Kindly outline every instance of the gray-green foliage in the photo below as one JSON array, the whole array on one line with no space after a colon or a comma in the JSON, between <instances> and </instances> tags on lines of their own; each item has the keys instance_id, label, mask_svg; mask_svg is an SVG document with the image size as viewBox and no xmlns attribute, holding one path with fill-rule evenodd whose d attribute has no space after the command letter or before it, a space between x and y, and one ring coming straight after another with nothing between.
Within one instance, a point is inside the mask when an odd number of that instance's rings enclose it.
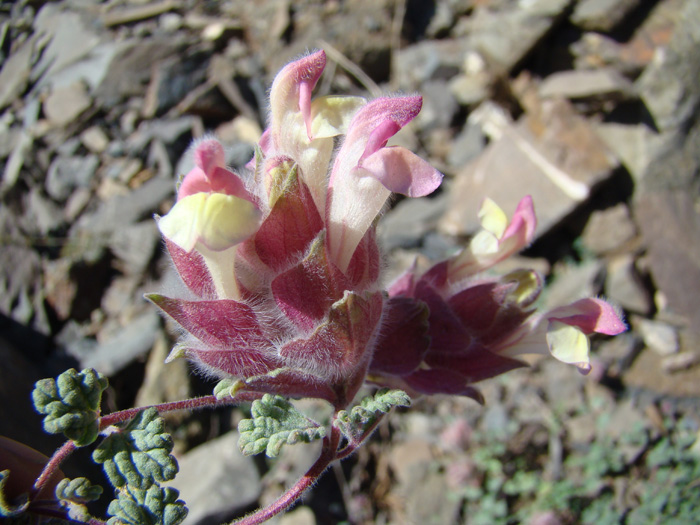
<instances>
[{"instance_id":1,"label":"gray-green foliage","mask_svg":"<svg viewBox=\"0 0 700 525\"><path fill-rule=\"evenodd\" d=\"M276 457L284 444L306 443L325 437L326 429L310 419L300 412L284 397L265 394L261 399L253 402L251 409L252 419L244 419L240 421L238 428L240 434L239 447L244 455L258 454L264 451L268 457Z\"/></svg>"},{"instance_id":2,"label":"gray-green foliage","mask_svg":"<svg viewBox=\"0 0 700 525\"><path fill-rule=\"evenodd\" d=\"M84 504L99 499L103 491L102 487L93 484L86 478L81 477L73 479L65 478L58 483L55 490L56 497L60 500L66 500L78 504Z\"/></svg>"},{"instance_id":3,"label":"gray-green foliage","mask_svg":"<svg viewBox=\"0 0 700 525\"><path fill-rule=\"evenodd\" d=\"M668 424L666 433L653 440L644 428L631 429L618 440L599 438L583 450L571 450L564 462L562 476L559 480L545 480L541 469L509 450L508 442L491 435L476 435L470 456L473 463L472 482L465 485L461 493L465 501L465 515L469 524L506 524L530 521L535 512L556 511L570 521L603 525L649 523L695 523L700 512L700 456L691 447L697 438L697 429L684 429L682 424ZM624 486L624 494L618 491Z\"/></svg>"},{"instance_id":4,"label":"gray-green foliage","mask_svg":"<svg viewBox=\"0 0 700 525\"><path fill-rule=\"evenodd\" d=\"M10 470L2 470L0 473L0 517L8 517L17 516L23 513L29 505L29 500L25 494L20 501L14 502L7 501L5 497L5 485L10 475Z\"/></svg>"},{"instance_id":5,"label":"gray-green foliage","mask_svg":"<svg viewBox=\"0 0 700 525\"><path fill-rule=\"evenodd\" d=\"M88 369L78 372L74 369L69 369L58 376L56 380L49 378L38 381L32 393L33 402L38 412L46 416L43 422L44 429L48 432L53 434L62 433L69 439L73 440L78 446L84 446L93 443L98 435L99 427L99 412L102 393L108 386L108 380L103 376L94 370Z\"/></svg>"},{"instance_id":6,"label":"gray-green foliage","mask_svg":"<svg viewBox=\"0 0 700 525\"><path fill-rule=\"evenodd\" d=\"M167 487L163 488L153 483L147 490L126 486L118 490L117 498L110 503L108 513L112 516L107 523L113 525L125 524L130 525L176 525L182 522L187 515L187 509L183 501L178 499L180 493L175 489Z\"/></svg>"},{"instance_id":7,"label":"gray-green foliage","mask_svg":"<svg viewBox=\"0 0 700 525\"><path fill-rule=\"evenodd\" d=\"M131 525L177 525L187 516L187 509L183 501L178 500L179 492L173 488L159 486L161 482L172 480L178 471L177 461L171 454L173 444L171 436L165 432L165 424L155 408L150 407L142 411L122 429L116 429L106 437L93 453L94 462L103 464L104 471L112 484L117 488L117 499L112 501L107 509L112 518L107 522L111 525L123 523Z\"/></svg>"},{"instance_id":8,"label":"gray-green foliage","mask_svg":"<svg viewBox=\"0 0 700 525\"><path fill-rule=\"evenodd\" d=\"M379 390L373 395L368 396L362 399L359 405L355 406L349 411L340 411L337 416L336 423L342 432L351 439L361 439L362 435L373 426L382 415L388 412L395 406L410 406L411 402L410 398L406 392L397 389L393 390L385 388Z\"/></svg>"},{"instance_id":9,"label":"gray-green foliage","mask_svg":"<svg viewBox=\"0 0 700 525\"><path fill-rule=\"evenodd\" d=\"M177 461L171 454L173 443L171 436L165 432L165 424L155 408L148 408L139 413L126 427L108 435L93 453L93 460L102 465L111 483L116 487L123 487L127 485L134 488L147 489L153 484L173 479L178 471Z\"/></svg>"}]
</instances>

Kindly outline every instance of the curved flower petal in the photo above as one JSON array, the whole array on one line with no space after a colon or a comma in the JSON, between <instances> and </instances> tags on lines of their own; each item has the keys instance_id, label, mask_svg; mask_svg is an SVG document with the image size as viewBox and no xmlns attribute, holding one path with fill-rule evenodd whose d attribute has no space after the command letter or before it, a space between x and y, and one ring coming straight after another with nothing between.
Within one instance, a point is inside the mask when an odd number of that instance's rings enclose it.
<instances>
[{"instance_id":1,"label":"curved flower petal","mask_svg":"<svg viewBox=\"0 0 700 525\"><path fill-rule=\"evenodd\" d=\"M401 194L411 197L421 197L429 194L438 188L442 181L443 175L424 160L407 149L400 147L386 147L377 151L365 159L361 163L362 168L372 174L386 188L392 192Z\"/></svg>"},{"instance_id":2,"label":"curved flower petal","mask_svg":"<svg viewBox=\"0 0 700 525\"><path fill-rule=\"evenodd\" d=\"M191 252L199 242L212 251L223 251L243 241L257 231L261 218L260 210L249 200L220 193L200 193L184 197L174 205L170 212L159 220L158 225L161 232L166 238L186 251Z\"/></svg>"},{"instance_id":3,"label":"curved flower petal","mask_svg":"<svg viewBox=\"0 0 700 525\"><path fill-rule=\"evenodd\" d=\"M300 112L308 134L310 137L311 123L311 94L325 67L326 61L325 51L320 50L293 62L284 67L276 76L270 91L271 123L271 132L273 139L281 135L283 126L290 113Z\"/></svg>"},{"instance_id":4,"label":"curved flower petal","mask_svg":"<svg viewBox=\"0 0 700 525\"><path fill-rule=\"evenodd\" d=\"M509 224L505 226L505 213L490 199L485 200L479 212L479 219L483 230L476 234L467 248L450 261L449 276L450 281L455 282L462 280L482 271L511 256L526 247L533 240L536 227L536 219L533 203L531 196L526 196L519 203Z\"/></svg>"},{"instance_id":5,"label":"curved flower petal","mask_svg":"<svg viewBox=\"0 0 700 525\"><path fill-rule=\"evenodd\" d=\"M547 314L547 318L551 321L558 321L569 325L578 327L586 334L599 333L607 335L616 335L624 332L627 328L619 313L615 309L612 305L601 299L593 298L585 298L577 301L567 306L557 308L551 311Z\"/></svg>"},{"instance_id":6,"label":"curved flower petal","mask_svg":"<svg viewBox=\"0 0 700 525\"><path fill-rule=\"evenodd\" d=\"M185 175L178 189L178 200L191 195L202 192L216 192L251 200L252 198L246 189L242 180L234 173L225 167L225 157L223 146L215 139L206 139L196 144L193 153L195 166L189 173Z\"/></svg>"},{"instance_id":7,"label":"curved flower petal","mask_svg":"<svg viewBox=\"0 0 700 525\"><path fill-rule=\"evenodd\" d=\"M578 369L584 373L588 373L591 369L589 359L590 341L583 331L576 327L559 321L551 321L547 330L546 337L547 344L553 357L565 363L575 365Z\"/></svg>"},{"instance_id":8,"label":"curved flower petal","mask_svg":"<svg viewBox=\"0 0 700 525\"><path fill-rule=\"evenodd\" d=\"M385 148L387 141L399 130L416 116L421 109L422 97L380 98L370 102L357 111L350 125L344 142L336 158L329 181L327 219L329 247L332 258L341 270L345 272L356 247L385 204L392 191L397 190L410 196L426 195L438 186L442 177L435 169L403 148Z\"/></svg>"}]
</instances>

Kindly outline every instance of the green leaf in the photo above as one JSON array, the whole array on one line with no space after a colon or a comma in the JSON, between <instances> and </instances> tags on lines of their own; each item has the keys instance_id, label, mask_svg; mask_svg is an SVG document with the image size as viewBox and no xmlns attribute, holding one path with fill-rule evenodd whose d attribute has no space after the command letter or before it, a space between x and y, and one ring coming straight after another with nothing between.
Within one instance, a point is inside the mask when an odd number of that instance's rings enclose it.
<instances>
[{"instance_id":1,"label":"green leaf","mask_svg":"<svg viewBox=\"0 0 700 525\"><path fill-rule=\"evenodd\" d=\"M74 369L69 369L58 376L57 380L51 379L43 379L37 382L32 393L33 402L38 412L46 416L43 422L43 426L46 432L55 434L62 433L69 439L73 440L77 446L85 446L94 442L99 432L99 417L102 392L108 387L108 379L91 368L78 372Z\"/></svg>"},{"instance_id":2,"label":"green leaf","mask_svg":"<svg viewBox=\"0 0 700 525\"><path fill-rule=\"evenodd\" d=\"M410 406L411 400L407 393L397 389L391 390L384 388L379 390L373 395L368 396L362 399L359 405L354 407L349 411L340 411L335 422L342 432L351 439L361 439L365 432L372 428L372 427L382 415L396 406Z\"/></svg>"},{"instance_id":3,"label":"green leaf","mask_svg":"<svg viewBox=\"0 0 700 525\"><path fill-rule=\"evenodd\" d=\"M102 486L94 485L86 478L80 477L75 479L71 479L65 478L58 483L55 490L56 497L60 500L66 500L78 504L84 504L99 499L103 491Z\"/></svg>"},{"instance_id":4,"label":"green leaf","mask_svg":"<svg viewBox=\"0 0 700 525\"><path fill-rule=\"evenodd\" d=\"M108 512L111 517L108 521L108 525L176 525L184 521L188 513L184 501L178 499L179 493L176 489L168 487L162 488L157 485L152 485L146 490L130 487L126 487L118 490L117 498L109 504Z\"/></svg>"},{"instance_id":5,"label":"green leaf","mask_svg":"<svg viewBox=\"0 0 700 525\"><path fill-rule=\"evenodd\" d=\"M282 446L286 444L307 443L324 437L327 430L305 416L283 397L266 394L261 399L254 401L251 408L252 419L245 419L240 422L238 428L240 434L239 447L244 455L253 455L265 451L268 457L274 457L278 455Z\"/></svg>"},{"instance_id":6,"label":"green leaf","mask_svg":"<svg viewBox=\"0 0 700 525\"><path fill-rule=\"evenodd\" d=\"M214 387L213 394L217 400L220 400L231 397L234 397L238 391L245 384L241 381L236 379L223 379Z\"/></svg>"},{"instance_id":7,"label":"green leaf","mask_svg":"<svg viewBox=\"0 0 700 525\"><path fill-rule=\"evenodd\" d=\"M9 470L2 470L0 473L0 517L8 517L17 516L23 513L28 508L29 504L28 494L23 494L20 498L16 498L21 501L9 502L5 496L4 487L7 482L10 472Z\"/></svg>"},{"instance_id":8,"label":"green leaf","mask_svg":"<svg viewBox=\"0 0 700 525\"><path fill-rule=\"evenodd\" d=\"M116 487L128 486L145 490L155 483L173 479L178 471L177 461L171 454L173 443L171 436L165 432L165 424L155 408L151 407L140 412L125 428L117 430L106 437L93 453L93 460L102 465L111 483Z\"/></svg>"}]
</instances>

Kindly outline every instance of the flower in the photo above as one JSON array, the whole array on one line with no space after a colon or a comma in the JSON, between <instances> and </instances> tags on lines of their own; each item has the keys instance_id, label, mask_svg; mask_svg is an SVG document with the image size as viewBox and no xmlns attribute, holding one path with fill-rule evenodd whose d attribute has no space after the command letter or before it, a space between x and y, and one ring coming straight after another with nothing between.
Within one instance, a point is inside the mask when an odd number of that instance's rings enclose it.
<instances>
[{"instance_id":1,"label":"flower","mask_svg":"<svg viewBox=\"0 0 700 525\"><path fill-rule=\"evenodd\" d=\"M492 201L486 200L479 213L483 230L476 235L468 248L451 259L437 264L421 275L413 267L390 287L385 326L376 348L369 372L372 381L426 394L443 393L467 395L481 401L480 393L471 385L527 364L518 358L527 354L550 354L559 360L577 366L584 374L589 371L589 335L595 333L615 335L627 329L620 316L611 305L601 299L589 298L537 315L532 305L541 292L543 279L533 270L517 270L501 277L478 278L477 274L522 248L531 241L535 228L535 217L531 197L525 197L518 206L512 220L508 223L502 210Z\"/></svg>"},{"instance_id":2,"label":"flower","mask_svg":"<svg viewBox=\"0 0 700 525\"><path fill-rule=\"evenodd\" d=\"M386 296L379 286L380 258L375 238L375 220L393 190L414 197L433 192L443 179L440 173L405 148L385 146L389 138L416 116L421 106L421 97L386 97L369 102L359 97L328 96L312 100L311 94L325 66L325 55L321 50L289 64L276 76L270 91L270 123L247 170L237 174L225 168L223 147L212 138L194 146L195 168L183 177L173 209L158 222L175 266L192 296L176 299L153 293L147 297L183 328L185 334L168 358L187 357L213 376L239 378L239 387L261 392L326 399L340 409L347 405L363 383L380 328Z\"/></svg>"},{"instance_id":3,"label":"flower","mask_svg":"<svg viewBox=\"0 0 700 525\"><path fill-rule=\"evenodd\" d=\"M238 379L236 388L295 397L314 397L327 400L338 410L345 408L366 380L419 393L449 393L480 397L472 384L523 365L523 353L548 353L587 372L589 333L617 334L626 328L616 311L602 299L587 299L538 315L532 305L542 289L542 279L532 270L519 270L500 277L481 277L482 272L525 247L534 237L536 222L532 198L523 198L510 221L495 203L486 199L478 214L482 229L463 252L420 273L414 267L384 291L380 284L381 259L375 232L377 219L393 191L413 198L429 194L440 185L443 175L406 148L387 145L388 140L419 113L423 100L418 96L390 96L368 101L359 97L328 96L312 99L312 92L326 64L325 53L318 51L286 65L276 77L271 88L269 124L249 165L238 173L225 168L224 149L215 139L206 139L193 146L195 167L181 179L174 208L157 222L174 264L188 292L177 299L154 293L147 297L181 326L184 334L168 358L186 357L212 376Z\"/></svg>"}]
</instances>

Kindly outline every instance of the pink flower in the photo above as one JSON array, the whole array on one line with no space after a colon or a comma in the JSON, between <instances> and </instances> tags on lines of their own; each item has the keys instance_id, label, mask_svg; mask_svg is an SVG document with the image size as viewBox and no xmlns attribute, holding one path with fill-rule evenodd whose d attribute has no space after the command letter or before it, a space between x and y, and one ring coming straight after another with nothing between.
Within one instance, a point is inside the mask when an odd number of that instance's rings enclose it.
<instances>
[{"instance_id":1,"label":"pink flower","mask_svg":"<svg viewBox=\"0 0 700 525\"><path fill-rule=\"evenodd\" d=\"M480 394L472 385L477 382L526 365L519 357L526 354L550 354L563 362L575 365L584 373L590 370L588 354L590 333L615 335L627 329L618 313L606 302L600 299L584 299L567 306L536 315L532 306L542 290L542 279L535 271L517 270L499 278L473 278L476 270L486 268L522 247L530 240L535 226L531 199L527 197L520 203L510 224L504 224L500 217L496 231L486 230L494 240L478 241L479 233L468 249L449 260L435 265L421 276L413 268L390 286L384 326L369 371L372 381L426 394L443 393L468 395L480 401ZM488 202L489 213L503 214L493 203Z\"/></svg>"},{"instance_id":2,"label":"pink flower","mask_svg":"<svg viewBox=\"0 0 700 525\"><path fill-rule=\"evenodd\" d=\"M225 167L223 147L214 139L201 140L193 150L195 166L181 181L175 206L158 223L175 266L188 290L180 299L154 294L147 297L183 328L183 336L168 358L186 357L212 376L238 379L236 388L295 397L314 397L328 400L337 409L346 408L366 379L418 393L454 393L480 398L472 384L525 364L518 358L525 353L546 353L588 371L588 335L595 332L615 335L626 328L612 306L599 299L587 299L538 315L532 306L542 287L542 280L534 271L520 270L499 278L479 278L480 273L525 247L533 239L536 223L532 199L524 197L510 222L495 202L485 200L478 215L483 229L460 254L421 273L412 268L385 292L380 285L380 255L375 236L376 220L393 191L413 198L429 194L440 185L443 175L405 148L387 146L388 140L419 113L422 102L419 96L385 97L368 102L361 98L333 96L311 99L326 62L321 50L289 64L276 76L271 89L269 125L249 166L237 174Z\"/></svg>"},{"instance_id":3,"label":"pink flower","mask_svg":"<svg viewBox=\"0 0 700 525\"><path fill-rule=\"evenodd\" d=\"M270 91L270 123L248 172L237 174L225 168L223 149L216 140L205 140L194 147L195 168L183 178L173 210L158 221L174 263L190 293L190 298L171 298L155 294L148 297L183 328L185 334L168 359L184 356L192 360L203 370L216 376L238 378L240 388L285 395L323 398L340 408L346 407L365 380L385 307L385 296L378 285L380 261L373 223L392 190L415 196L427 194L438 186L443 177L426 163L403 148L386 148L386 141L417 114L421 105L420 97L383 98L368 103L362 98L330 96L312 100L311 95L325 65L325 55L321 50L286 66L277 76ZM340 149L335 153L336 140L344 135Z\"/></svg>"}]
</instances>

